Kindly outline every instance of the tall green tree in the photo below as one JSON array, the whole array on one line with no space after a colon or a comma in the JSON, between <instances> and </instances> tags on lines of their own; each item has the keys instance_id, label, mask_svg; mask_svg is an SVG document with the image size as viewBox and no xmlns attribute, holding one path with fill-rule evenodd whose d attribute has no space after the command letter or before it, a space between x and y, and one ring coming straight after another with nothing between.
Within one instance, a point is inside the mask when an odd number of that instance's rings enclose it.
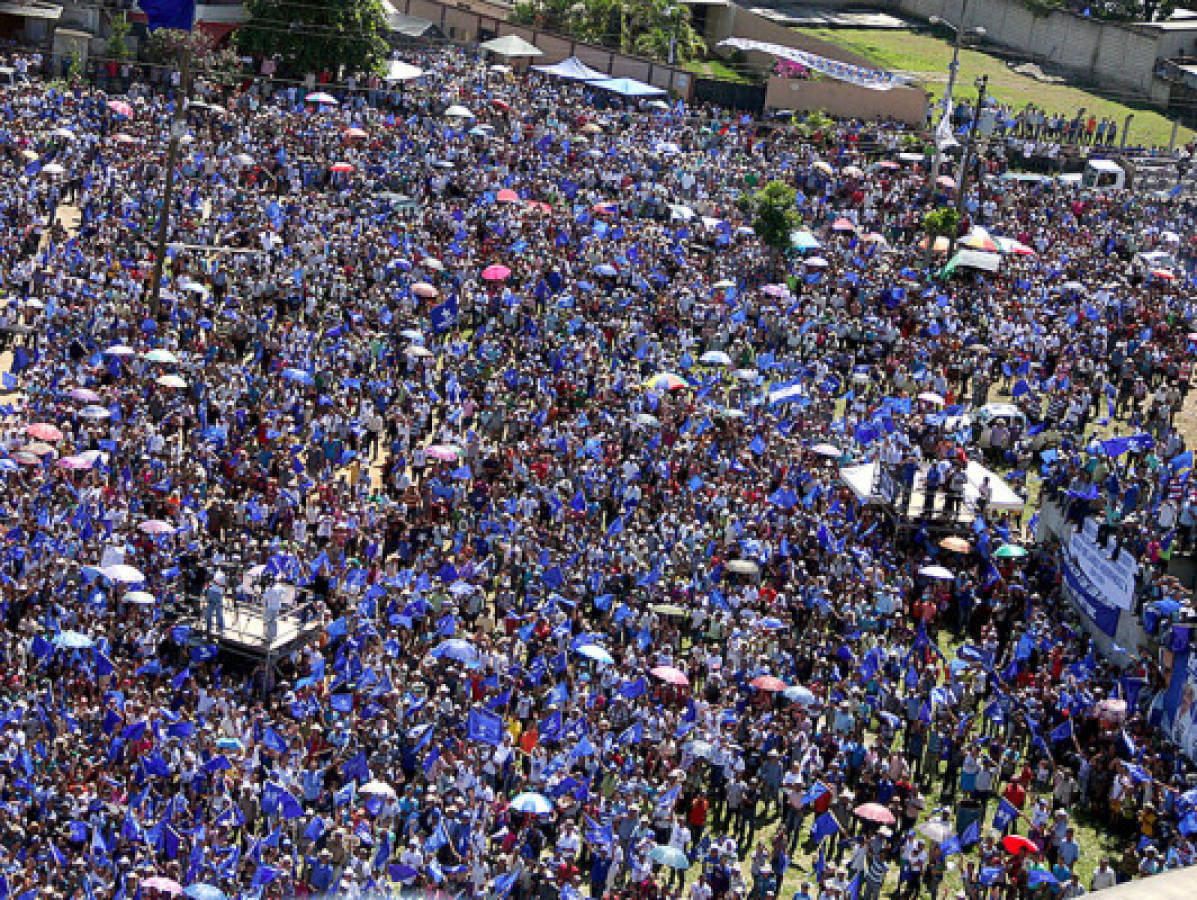
<instances>
[{"instance_id":1,"label":"tall green tree","mask_svg":"<svg viewBox=\"0 0 1197 900\"><path fill-rule=\"evenodd\" d=\"M386 16L379 0L324 0L318 4L311 0L248 0L249 21L234 36L239 49L246 53L278 58L295 75L327 71L346 74L380 71L388 53Z\"/></svg>"},{"instance_id":2,"label":"tall green tree","mask_svg":"<svg viewBox=\"0 0 1197 900\"><path fill-rule=\"evenodd\" d=\"M772 251L775 265L784 254L792 248L791 233L801 225L801 218L797 208L795 188L785 182L774 180L746 198L745 206L752 216L752 225L757 237Z\"/></svg>"}]
</instances>

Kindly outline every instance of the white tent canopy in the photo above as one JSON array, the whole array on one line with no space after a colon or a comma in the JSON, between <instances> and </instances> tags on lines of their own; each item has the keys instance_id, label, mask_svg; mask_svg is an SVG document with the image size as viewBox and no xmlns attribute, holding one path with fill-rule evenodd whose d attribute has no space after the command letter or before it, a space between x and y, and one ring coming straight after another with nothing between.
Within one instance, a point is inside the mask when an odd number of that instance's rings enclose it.
<instances>
[{"instance_id":1,"label":"white tent canopy","mask_svg":"<svg viewBox=\"0 0 1197 900\"><path fill-rule=\"evenodd\" d=\"M608 75L598 70L592 68L574 55L553 65L532 66L535 71L569 80L586 81L591 81L607 79Z\"/></svg>"},{"instance_id":2,"label":"white tent canopy","mask_svg":"<svg viewBox=\"0 0 1197 900\"><path fill-rule=\"evenodd\" d=\"M517 35L506 35L483 43L479 45L481 49L509 58L534 57L543 55L542 51L532 44Z\"/></svg>"}]
</instances>

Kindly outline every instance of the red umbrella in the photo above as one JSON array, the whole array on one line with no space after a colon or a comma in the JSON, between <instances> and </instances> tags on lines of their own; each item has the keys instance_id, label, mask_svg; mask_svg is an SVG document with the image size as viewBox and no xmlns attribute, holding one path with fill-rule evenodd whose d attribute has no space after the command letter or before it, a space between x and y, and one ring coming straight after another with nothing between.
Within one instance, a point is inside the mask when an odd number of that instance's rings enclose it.
<instances>
[{"instance_id":1,"label":"red umbrella","mask_svg":"<svg viewBox=\"0 0 1197 900\"><path fill-rule=\"evenodd\" d=\"M482 275L483 279L489 281L503 281L511 275L511 270L503 265L497 264L490 266L483 270Z\"/></svg>"},{"instance_id":2,"label":"red umbrella","mask_svg":"<svg viewBox=\"0 0 1197 900\"><path fill-rule=\"evenodd\" d=\"M518 195L514 190L508 189L501 189L496 195L496 201L503 203L518 203L520 199Z\"/></svg>"},{"instance_id":3,"label":"red umbrella","mask_svg":"<svg viewBox=\"0 0 1197 900\"><path fill-rule=\"evenodd\" d=\"M896 823L895 815L886 807L876 802L869 802L856 807L854 812L857 817L880 825L892 825Z\"/></svg>"},{"instance_id":4,"label":"red umbrella","mask_svg":"<svg viewBox=\"0 0 1197 900\"><path fill-rule=\"evenodd\" d=\"M510 109L510 104L502 99L495 98L491 100L492 107L505 111Z\"/></svg>"},{"instance_id":5,"label":"red umbrella","mask_svg":"<svg viewBox=\"0 0 1197 900\"><path fill-rule=\"evenodd\" d=\"M1002 838L1002 847L1009 853L1013 855L1018 855L1022 853L1037 854L1040 852L1038 845L1026 837L1018 834L1010 834Z\"/></svg>"},{"instance_id":6,"label":"red umbrella","mask_svg":"<svg viewBox=\"0 0 1197 900\"><path fill-rule=\"evenodd\" d=\"M335 173L350 173L354 171L354 167L350 164L346 163L336 163L331 166L330 170Z\"/></svg>"},{"instance_id":7,"label":"red umbrella","mask_svg":"<svg viewBox=\"0 0 1197 900\"><path fill-rule=\"evenodd\" d=\"M687 676L677 668L670 666L658 666L650 669L650 674L668 684L679 686L688 686L689 682Z\"/></svg>"},{"instance_id":8,"label":"red umbrella","mask_svg":"<svg viewBox=\"0 0 1197 900\"><path fill-rule=\"evenodd\" d=\"M785 690L787 686L784 682L774 676L764 675L753 679L750 683L752 687L769 692L777 692Z\"/></svg>"},{"instance_id":9,"label":"red umbrella","mask_svg":"<svg viewBox=\"0 0 1197 900\"><path fill-rule=\"evenodd\" d=\"M550 213L552 212L552 206L549 204L541 201L529 200L527 205L529 209L535 212Z\"/></svg>"}]
</instances>

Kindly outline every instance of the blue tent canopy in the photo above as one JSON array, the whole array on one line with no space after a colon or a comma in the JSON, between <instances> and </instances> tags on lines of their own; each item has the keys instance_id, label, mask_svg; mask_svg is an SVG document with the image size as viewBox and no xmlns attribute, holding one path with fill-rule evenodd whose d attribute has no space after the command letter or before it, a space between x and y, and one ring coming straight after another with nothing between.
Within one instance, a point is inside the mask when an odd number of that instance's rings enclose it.
<instances>
[{"instance_id":1,"label":"blue tent canopy","mask_svg":"<svg viewBox=\"0 0 1197 900\"><path fill-rule=\"evenodd\" d=\"M666 90L629 78L606 78L602 80L590 82L591 86L605 90L627 97L647 97L660 96L666 94Z\"/></svg>"},{"instance_id":2,"label":"blue tent canopy","mask_svg":"<svg viewBox=\"0 0 1197 900\"><path fill-rule=\"evenodd\" d=\"M587 81L607 80L609 76L605 73L591 68L574 55L553 65L547 65L531 66L533 70L546 74L570 80Z\"/></svg>"}]
</instances>

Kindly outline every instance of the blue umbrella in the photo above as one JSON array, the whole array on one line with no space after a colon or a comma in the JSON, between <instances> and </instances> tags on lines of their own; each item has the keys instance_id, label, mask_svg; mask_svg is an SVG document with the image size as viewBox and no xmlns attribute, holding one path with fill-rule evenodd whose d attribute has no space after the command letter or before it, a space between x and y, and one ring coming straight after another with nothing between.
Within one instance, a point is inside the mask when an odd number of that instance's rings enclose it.
<instances>
[{"instance_id":1,"label":"blue umbrella","mask_svg":"<svg viewBox=\"0 0 1197 900\"><path fill-rule=\"evenodd\" d=\"M94 645L94 641L86 635L75 631L63 631L56 635L53 640L54 644L59 647L71 649L86 649L90 648Z\"/></svg>"},{"instance_id":2,"label":"blue umbrella","mask_svg":"<svg viewBox=\"0 0 1197 900\"><path fill-rule=\"evenodd\" d=\"M582 656L603 664L613 664L614 660L610 653L602 647L596 644L585 644L577 649L577 653Z\"/></svg>"},{"instance_id":3,"label":"blue umbrella","mask_svg":"<svg viewBox=\"0 0 1197 900\"><path fill-rule=\"evenodd\" d=\"M211 884L200 883L196 883L186 887L183 893L194 900L226 900L226 895L221 889Z\"/></svg>"},{"instance_id":4,"label":"blue umbrella","mask_svg":"<svg viewBox=\"0 0 1197 900\"><path fill-rule=\"evenodd\" d=\"M690 863L685 853L675 846L657 844L650 853L650 859L658 863L675 869L684 870L689 868Z\"/></svg>"},{"instance_id":5,"label":"blue umbrella","mask_svg":"<svg viewBox=\"0 0 1197 900\"><path fill-rule=\"evenodd\" d=\"M594 268L594 272L599 275L607 277L615 277L618 273L615 267L610 264L605 263L599 265Z\"/></svg>"},{"instance_id":6,"label":"blue umbrella","mask_svg":"<svg viewBox=\"0 0 1197 900\"><path fill-rule=\"evenodd\" d=\"M782 696L794 703L806 706L814 705L817 701L815 695L809 689L799 685L795 685L787 688L782 692Z\"/></svg>"},{"instance_id":7,"label":"blue umbrella","mask_svg":"<svg viewBox=\"0 0 1197 900\"><path fill-rule=\"evenodd\" d=\"M291 367L284 369L281 373L282 378L289 381L310 385L314 382L311 374L301 369Z\"/></svg>"},{"instance_id":8,"label":"blue umbrella","mask_svg":"<svg viewBox=\"0 0 1197 900\"><path fill-rule=\"evenodd\" d=\"M431 657L438 659L449 659L468 664L479 662L479 655L477 649L469 642L462 639L449 639L444 641L431 651Z\"/></svg>"},{"instance_id":9,"label":"blue umbrella","mask_svg":"<svg viewBox=\"0 0 1197 900\"><path fill-rule=\"evenodd\" d=\"M787 626L783 621L775 617L768 617L761 619L758 623L759 627L766 630L784 630Z\"/></svg>"},{"instance_id":10,"label":"blue umbrella","mask_svg":"<svg viewBox=\"0 0 1197 900\"><path fill-rule=\"evenodd\" d=\"M510 806L516 811L535 815L549 815L553 810L553 805L550 800L538 793L532 792L524 792L512 799Z\"/></svg>"}]
</instances>

